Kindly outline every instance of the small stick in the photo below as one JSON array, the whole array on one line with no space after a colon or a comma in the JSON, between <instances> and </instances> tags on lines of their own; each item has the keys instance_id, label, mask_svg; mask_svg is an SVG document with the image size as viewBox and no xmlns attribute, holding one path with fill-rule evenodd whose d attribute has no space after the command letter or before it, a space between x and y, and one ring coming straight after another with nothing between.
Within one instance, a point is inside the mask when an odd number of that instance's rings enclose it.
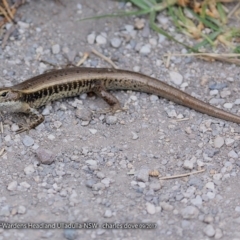
<instances>
[{"instance_id":1,"label":"small stick","mask_svg":"<svg viewBox=\"0 0 240 240\"><path fill-rule=\"evenodd\" d=\"M7 31L5 35L4 36L2 43L2 48L4 49L7 43L7 41L11 35L14 31L15 29L15 25L12 25Z\"/></svg>"},{"instance_id":2,"label":"small stick","mask_svg":"<svg viewBox=\"0 0 240 240\"><path fill-rule=\"evenodd\" d=\"M216 60L224 62L232 63L238 65L240 65L240 60L232 57L239 57L240 55L240 54L233 54L235 53L227 54L222 54L204 53L191 53L189 54L170 54L173 56L195 56L202 59L206 60L210 60L214 61ZM164 55L167 56L168 54Z\"/></svg>"},{"instance_id":3,"label":"small stick","mask_svg":"<svg viewBox=\"0 0 240 240\"><path fill-rule=\"evenodd\" d=\"M197 171L184 174L170 176L168 177L164 177L158 179L160 180L166 180L173 179L177 178L184 177L195 174L200 173L205 171L205 169L204 169Z\"/></svg>"},{"instance_id":4,"label":"small stick","mask_svg":"<svg viewBox=\"0 0 240 240\"><path fill-rule=\"evenodd\" d=\"M110 59L99 52L93 48L91 50L93 53L107 62L111 65L114 67L112 68L118 69L118 67L110 60L112 59Z\"/></svg>"},{"instance_id":5,"label":"small stick","mask_svg":"<svg viewBox=\"0 0 240 240\"><path fill-rule=\"evenodd\" d=\"M169 67L172 54L168 54L167 57L166 64L166 68L168 68Z\"/></svg>"},{"instance_id":6,"label":"small stick","mask_svg":"<svg viewBox=\"0 0 240 240\"><path fill-rule=\"evenodd\" d=\"M175 121L178 122L187 121L191 118L184 118L180 119L176 119Z\"/></svg>"},{"instance_id":7,"label":"small stick","mask_svg":"<svg viewBox=\"0 0 240 240\"><path fill-rule=\"evenodd\" d=\"M78 67L84 63L89 56L89 53L87 52L85 52L83 56L76 65L77 67L78 65Z\"/></svg>"},{"instance_id":8,"label":"small stick","mask_svg":"<svg viewBox=\"0 0 240 240\"><path fill-rule=\"evenodd\" d=\"M237 10L240 6L240 2L237 4L236 5L232 10L232 12L231 10L227 16L227 18L231 18L231 17Z\"/></svg>"},{"instance_id":9,"label":"small stick","mask_svg":"<svg viewBox=\"0 0 240 240\"><path fill-rule=\"evenodd\" d=\"M8 14L13 21L13 19L14 17L12 13L6 0L2 0L3 4L6 9Z\"/></svg>"},{"instance_id":10,"label":"small stick","mask_svg":"<svg viewBox=\"0 0 240 240\"><path fill-rule=\"evenodd\" d=\"M1 133L3 133L3 125L2 121L0 125Z\"/></svg>"},{"instance_id":11,"label":"small stick","mask_svg":"<svg viewBox=\"0 0 240 240\"><path fill-rule=\"evenodd\" d=\"M207 53L194 53L184 54L173 53L169 54L165 54L164 56L170 56L168 55L175 56L203 56L218 57L239 57L240 55L240 54L235 53L223 54Z\"/></svg>"},{"instance_id":12,"label":"small stick","mask_svg":"<svg viewBox=\"0 0 240 240\"><path fill-rule=\"evenodd\" d=\"M8 22L12 22L12 21L11 17L10 19L7 13L4 9L4 8L0 6L0 10L2 14L3 14L7 21Z\"/></svg>"},{"instance_id":13,"label":"small stick","mask_svg":"<svg viewBox=\"0 0 240 240\"><path fill-rule=\"evenodd\" d=\"M3 148L0 152L0 156L4 153L5 149Z\"/></svg>"}]
</instances>

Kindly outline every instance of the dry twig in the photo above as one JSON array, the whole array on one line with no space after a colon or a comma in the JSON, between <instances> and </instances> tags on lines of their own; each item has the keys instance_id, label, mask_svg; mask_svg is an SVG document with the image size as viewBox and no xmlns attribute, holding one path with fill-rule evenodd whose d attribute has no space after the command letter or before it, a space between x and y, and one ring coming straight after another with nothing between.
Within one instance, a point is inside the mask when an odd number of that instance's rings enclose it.
<instances>
[{"instance_id":1,"label":"dry twig","mask_svg":"<svg viewBox=\"0 0 240 240\"><path fill-rule=\"evenodd\" d=\"M93 53L107 62L111 65L114 67L112 68L118 69L118 68L112 61L112 60L102 54L95 49L93 47L91 50Z\"/></svg>"},{"instance_id":2,"label":"dry twig","mask_svg":"<svg viewBox=\"0 0 240 240\"><path fill-rule=\"evenodd\" d=\"M78 65L78 67L84 63L89 56L89 53L87 52L85 52L83 56L76 65L77 67Z\"/></svg>"},{"instance_id":3,"label":"dry twig","mask_svg":"<svg viewBox=\"0 0 240 240\"><path fill-rule=\"evenodd\" d=\"M164 177L158 179L160 180L166 180L178 178L189 176L191 175L200 173L205 171L205 169L203 169L198 171L197 171L184 174L170 176L168 177Z\"/></svg>"}]
</instances>

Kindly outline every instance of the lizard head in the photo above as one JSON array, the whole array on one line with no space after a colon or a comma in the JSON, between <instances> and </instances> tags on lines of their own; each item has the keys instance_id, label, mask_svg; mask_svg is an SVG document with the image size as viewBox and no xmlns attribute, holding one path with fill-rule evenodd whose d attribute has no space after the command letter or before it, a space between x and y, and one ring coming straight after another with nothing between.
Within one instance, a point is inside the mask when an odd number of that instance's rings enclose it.
<instances>
[{"instance_id":1,"label":"lizard head","mask_svg":"<svg viewBox=\"0 0 240 240\"><path fill-rule=\"evenodd\" d=\"M13 101L17 99L19 95L17 91L15 91L10 88L3 88L1 89L0 90L0 103L3 102L9 101Z\"/></svg>"},{"instance_id":2,"label":"lizard head","mask_svg":"<svg viewBox=\"0 0 240 240\"><path fill-rule=\"evenodd\" d=\"M1 88L0 91L0 111L6 111L10 112L14 110L14 112L16 108L20 108L18 106L20 95L21 95L20 92L16 91L16 90L9 88Z\"/></svg>"}]
</instances>

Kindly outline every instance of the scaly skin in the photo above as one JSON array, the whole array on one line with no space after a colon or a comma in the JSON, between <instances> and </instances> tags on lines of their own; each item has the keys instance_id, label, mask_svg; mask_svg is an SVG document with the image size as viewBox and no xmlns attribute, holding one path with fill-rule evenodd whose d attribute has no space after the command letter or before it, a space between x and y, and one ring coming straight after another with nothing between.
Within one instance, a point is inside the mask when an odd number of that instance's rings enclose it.
<instances>
[{"instance_id":1,"label":"scaly skin","mask_svg":"<svg viewBox=\"0 0 240 240\"><path fill-rule=\"evenodd\" d=\"M17 112L21 112L33 115L37 117L29 126L21 128L18 132L22 132L35 127L45 119L36 109L52 101L66 97L71 97L76 96L82 93L93 92L100 96L111 106L114 111L121 109L119 101L113 95L108 92L108 90L132 90L154 94L195 110L202 113L221 119L236 123L240 123L240 117L215 107L195 98L190 95L159 80L142 74L124 70L120 70L105 68L67 68L53 71L39 75L14 86L0 89L0 111Z\"/></svg>"}]
</instances>

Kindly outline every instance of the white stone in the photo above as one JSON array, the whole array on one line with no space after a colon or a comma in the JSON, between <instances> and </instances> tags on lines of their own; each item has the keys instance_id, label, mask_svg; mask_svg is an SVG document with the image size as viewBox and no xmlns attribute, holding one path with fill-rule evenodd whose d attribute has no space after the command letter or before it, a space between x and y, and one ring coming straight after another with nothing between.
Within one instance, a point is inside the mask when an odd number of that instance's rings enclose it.
<instances>
[{"instance_id":1,"label":"white stone","mask_svg":"<svg viewBox=\"0 0 240 240\"><path fill-rule=\"evenodd\" d=\"M101 45L103 45L107 43L107 41L106 37L105 37L102 35L98 35L96 38L96 42Z\"/></svg>"},{"instance_id":2,"label":"white stone","mask_svg":"<svg viewBox=\"0 0 240 240\"><path fill-rule=\"evenodd\" d=\"M179 86L181 85L183 80L183 76L179 73L178 72L171 71L169 72L170 78L170 80L175 84Z\"/></svg>"},{"instance_id":3,"label":"white stone","mask_svg":"<svg viewBox=\"0 0 240 240\"><path fill-rule=\"evenodd\" d=\"M24 171L26 175L32 175L30 174L34 173L35 170L33 165L28 165L28 166L24 168Z\"/></svg>"},{"instance_id":4,"label":"white stone","mask_svg":"<svg viewBox=\"0 0 240 240\"><path fill-rule=\"evenodd\" d=\"M14 182L9 183L7 189L10 191L15 191L17 189L17 185L18 185L17 181L12 181Z\"/></svg>"},{"instance_id":5,"label":"white stone","mask_svg":"<svg viewBox=\"0 0 240 240\"><path fill-rule=\"evenodd\" d=\"M156 213L156 210L155 205L154 205L151 203L147 202L146 205L147 212L152 215Z\"/></svg>"},{"instance_id":6,"label":"white stone","mask_svg":"<svg viewBox=\"0 0 240 240\"><path fill-rule=\"evenodd\" d=\"M95 129L89 129L89 130L93 135L97 133L97 130Z\"/></svg>"},{"instance_id":7,"label":"white stone","mask_svg":"<svg viewBox=\"0 0 240 240\"><path fill-rule=\"evenodd\" d=\"M225 139L225 143L227 146L231 146L235 141L235 140L231 138L227 138Z\"/></svg>"},{"instance_id":8,"label":"white stone","mask_svg":"<svg viewBox=\"0 0 240 240\"><path fill-rule=\"evenodd\" d=\"M223 105L225 107L223 108L230 109L233 107L233 103L226 103Z\"/></svg>"},{"instance_id":9,"label":"white stone","mask_svg":"<svg viewBox=\"0 0 240 240\"><path fill-rule=\"evenodd\" d=\"M219 136L217 136L214 140L214 147L217 148L221 148L224 144L224 138Z\"/></svg>"},{"instance_id":10,"label":"white stone","mask_svg":"<svg viewBox=\"0 0 240 240\"><path fill-rule=\"evenodd\" d=\"M193 168L193 162L189 161L190 160L185 160L183 166L185 169L189 169L192 170Z\"/></svg>"},{"instance_id":11,"label":"white stone","mask_svg":"<svg viewBox=\"0 0 240 240\"><path fill-rule=\"evenodd\" d=\"M214 190L215 186L214 188L214 183L212 182L208 182L205 186L207 189Z\"/></svg>"},{"instance_id":12,"label":"white stone","mask_svg":"<svg viewBox=\"0 0 240 240\"><path fill-rule=\"evenodd\" d=\"M215 235L215 231L212 225L208 224L204 229L205 230L203 230L205 234L209 237L213 237Z\"/></svg>"},{"instance_id":13,"label":"white stone","mask_svg":"<svg viewBox=\"0 0 240 240\"><path fill-rule=\"evenodd\" d=\"M238 158L238 154L233 150L232 150L228 153L228 157L233 158Z\"/></svg>"}]
</instances>

